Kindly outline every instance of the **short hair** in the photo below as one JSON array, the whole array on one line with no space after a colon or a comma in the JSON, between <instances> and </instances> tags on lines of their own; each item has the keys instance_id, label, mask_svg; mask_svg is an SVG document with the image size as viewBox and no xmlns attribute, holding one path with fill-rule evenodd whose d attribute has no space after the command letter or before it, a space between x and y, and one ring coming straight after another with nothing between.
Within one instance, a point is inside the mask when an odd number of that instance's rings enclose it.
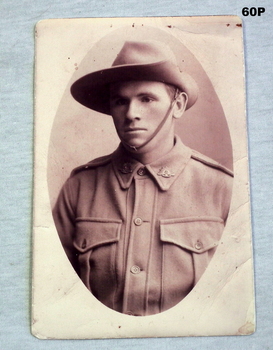
<instances>
[{"instance_id":1,"label":"short hair","mask_svg":"<svg viewBox=\"0 0 273 350\"><path fill-rule=\"evenodd\" d=\"M176 98L177 94L181 92L179 88L175 86L170 84L164 83L166 87L168 93L171 99L172 100Z\"/></svg>"}]
</instances>

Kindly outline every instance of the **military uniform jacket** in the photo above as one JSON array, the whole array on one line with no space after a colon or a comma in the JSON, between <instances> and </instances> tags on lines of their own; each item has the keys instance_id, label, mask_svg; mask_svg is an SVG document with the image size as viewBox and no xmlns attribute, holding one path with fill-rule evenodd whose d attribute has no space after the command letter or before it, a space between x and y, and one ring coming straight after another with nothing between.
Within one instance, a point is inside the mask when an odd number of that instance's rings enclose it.
<instances>
[{"instance_id":1,"label":"military uniform jacket","mask_svg":"<svg viewBox=\"0 0 273 350\"><path fill-rule=\"evenodd\" d=\"M144 165L132 158L121 145L113 154L96 159L85 165L75 169L63 187L54 210L55 223L63 246L73 266L86 286L99 301L116 311L134 315L149 315L161 312L175 305L189 293L202 275L215 251L222 233L228 215L232 185L232 173L212 160L186 147L177 137L174 147L168 154L149 164Z\"/></svg>"}]
</instances>

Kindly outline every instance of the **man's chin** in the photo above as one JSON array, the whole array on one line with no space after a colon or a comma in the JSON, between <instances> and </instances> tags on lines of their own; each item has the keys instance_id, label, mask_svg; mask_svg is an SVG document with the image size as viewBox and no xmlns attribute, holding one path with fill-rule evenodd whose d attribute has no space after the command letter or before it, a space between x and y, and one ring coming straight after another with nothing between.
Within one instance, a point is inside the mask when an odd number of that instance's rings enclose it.
<instances>
[{"instance_id":1,"label":"man's chin","mask_svg":"<svg viewBox=\"0 0 273 350\"><path fill-rule=\"evenodd\" d=\"M126 137L128 138L121 138L121 141L127 145L131 147L137 147L135 148L139 147L146 142L146 138L138 138L134 137L130 138Z\"/></svg>"}]
</instances>

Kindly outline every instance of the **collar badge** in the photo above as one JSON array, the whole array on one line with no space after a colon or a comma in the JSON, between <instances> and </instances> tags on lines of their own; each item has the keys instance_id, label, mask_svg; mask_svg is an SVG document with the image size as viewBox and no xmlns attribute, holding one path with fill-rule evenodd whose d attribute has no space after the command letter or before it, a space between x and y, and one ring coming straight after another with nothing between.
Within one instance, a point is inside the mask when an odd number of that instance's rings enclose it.
<instances>
[{"instance_id":1,"label":"collar badge","mask_svg":"<svg viewBox=\"0 0 273 350\"><path fill-rule=\"evenodd\" d=\"M123 164L121 168L119 168L119 171L124 174L132 173L133 169L132 171L132 164L128 162L127 162Z\"/></svg>"},{"instance_id":2,"label":"collar badge","mask_svg":"<svg viewBox=\"0 0 273 350\"><path fill-rule=\"evenodd\" d=\"M175 174L170 171L172 170L170 170L166 167L162 167L158 170L160 171L156 174L159 176L161 176L165 178L169 178L174 176Z\"/></svg>"}]
</instances>

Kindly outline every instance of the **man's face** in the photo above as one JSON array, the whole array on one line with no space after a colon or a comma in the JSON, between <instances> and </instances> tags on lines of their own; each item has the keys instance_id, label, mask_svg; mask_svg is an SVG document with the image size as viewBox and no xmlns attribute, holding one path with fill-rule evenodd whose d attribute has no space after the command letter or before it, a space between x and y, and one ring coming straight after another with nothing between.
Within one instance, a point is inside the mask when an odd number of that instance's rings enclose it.
<instances>
[{"instance_id":1,"label":"man's face","mask_svg":"<svg viewBox=\"0 0 273 350\"><path fill-rule=\"evenodd\" d=\"M122 141L132 146L138 147L151 137L158 126L168 112L172 101L169 90L165 84L159 82L141 81L131 81L112 84L110 90L110 109L118 135ZM170 116L158 134L154 138L151 143L155 145L160 142L169 137L173 138L173 122Z\"/></svg>"}]
</instances>

